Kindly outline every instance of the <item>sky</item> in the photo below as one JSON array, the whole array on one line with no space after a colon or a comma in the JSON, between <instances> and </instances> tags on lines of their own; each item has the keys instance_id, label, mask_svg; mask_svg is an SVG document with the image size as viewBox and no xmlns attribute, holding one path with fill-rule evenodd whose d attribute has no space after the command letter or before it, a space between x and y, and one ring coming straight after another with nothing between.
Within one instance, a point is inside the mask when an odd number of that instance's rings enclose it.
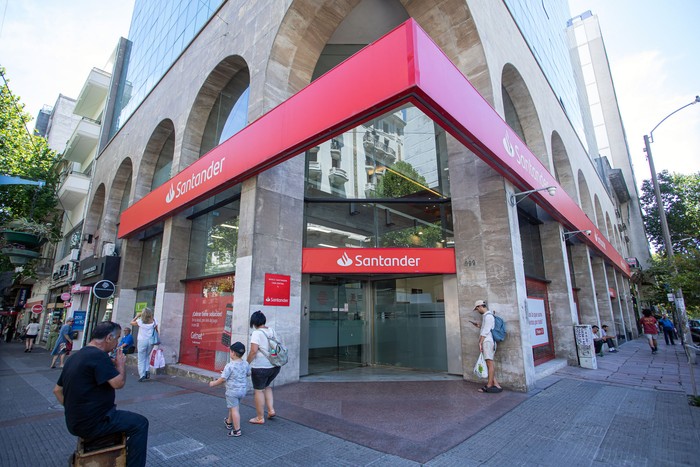
<instances>
[{"instance_id":1,"label":"sky","mask_svg":"<svg viewBox=\"0 0 700 467\"><path fill-rule=\"evenodd\" d=\"M605 42L638 186L651 175L643 149L643 138L667 115L680 107L693 101L700 92L700 0L568 0L573 17L589 9L598 16ZM13 93L21 97L26 109L34 119L44 105L53 106L59 93L76 99L92 67L103 68L117 44L119 37L127 37L134 0L0 0L0 66L4 67ZM654 133L654 141L651 147L656 169L686 174L700 172L700 103L684 109L664 122Z\"/></svg>"}]
</instances>

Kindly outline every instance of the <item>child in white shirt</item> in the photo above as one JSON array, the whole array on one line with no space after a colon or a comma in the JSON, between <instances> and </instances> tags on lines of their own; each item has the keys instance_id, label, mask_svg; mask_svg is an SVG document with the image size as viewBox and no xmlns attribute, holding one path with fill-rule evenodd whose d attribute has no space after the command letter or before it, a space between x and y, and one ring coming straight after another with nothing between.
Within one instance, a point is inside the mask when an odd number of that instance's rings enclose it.
<instances>
[{"instance_id":1,"label":"child in white shirt","mask_svg":"<svg viewBox=\"0 0 700 467\"><path fill-rule=\"evenodd\" d=\"M216 386L226 383L226 398L228 410L228 416L225 420L225 424L228 431L228 436L233 437L237 437L241 436L241 432L239 406L241 399L245 396L247 389L247 378L250 374L250 367L248 363L241 358L245 353L245 346L240 342L235 342L230 347L230 356L231 360L226 366L222 372L221 377L209 383L210 388Z\"/></svg>"}]
</instances>

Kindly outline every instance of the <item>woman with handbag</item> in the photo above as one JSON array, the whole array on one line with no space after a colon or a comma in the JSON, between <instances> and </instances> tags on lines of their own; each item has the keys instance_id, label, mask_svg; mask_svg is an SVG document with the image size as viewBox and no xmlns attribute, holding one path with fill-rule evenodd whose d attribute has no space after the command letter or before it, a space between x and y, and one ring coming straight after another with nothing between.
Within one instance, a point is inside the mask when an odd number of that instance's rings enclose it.
<instances>
[{"instance_id":1,"label":"woman with handbag","mask_svg":"<svg viewBox=\"0 0 700 467\"><path fill-rule=\"evenodd\" d=\"M154 345L159 344L158 326L153 314L153 310L147 306L141 313L137 314L131 322L131 326L138 326L137 347L137 354L139 378L138 382L143 382L150 378L149 365L150 355Z\"/></svg>"}]
</instances>

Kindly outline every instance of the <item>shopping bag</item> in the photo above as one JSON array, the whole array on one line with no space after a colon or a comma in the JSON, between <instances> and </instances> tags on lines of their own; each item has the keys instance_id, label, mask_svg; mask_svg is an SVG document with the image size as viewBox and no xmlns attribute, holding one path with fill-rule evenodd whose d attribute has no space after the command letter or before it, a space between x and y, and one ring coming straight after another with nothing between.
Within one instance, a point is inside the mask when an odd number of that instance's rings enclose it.
<instances>
[{"instance_id":1,"label":"shopping bag","mask_svg":"<svg viewBox=\"0 0 700 467\"><path fill-rule=\"evenodd\" d=\"M474 374L481 378L488 379L488 371L483 354L484 353L480 353L474 368Z\"/></svg>"},{"instance_id":2,"label":"shopping bag","mask_svg":"<svg viewBox=\"0 0 700 467\"><path fill-rule=\"evenodd\" d=\"M156 369L165 367L165 362L163 352L161 349L153 349L150 356L150 366Z\"/></svg>"},{"instance_id":3,"label":"shopping bag","mask_svg":"<svg viewBox=\"0 0 700 467\"><path fill-rule=\"evenodd\" d=\"M151 336L149 341L150 345L160 345L159 333L158 332L156 329L153 329L153 332Z\"/></svg>"}]
</instances>

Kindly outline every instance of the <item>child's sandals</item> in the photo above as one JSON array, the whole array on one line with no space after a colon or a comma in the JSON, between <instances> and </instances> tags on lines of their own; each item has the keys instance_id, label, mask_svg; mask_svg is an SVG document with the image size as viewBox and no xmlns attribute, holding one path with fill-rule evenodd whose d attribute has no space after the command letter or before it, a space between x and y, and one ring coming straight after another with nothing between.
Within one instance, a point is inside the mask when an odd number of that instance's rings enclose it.
<instances>
[{"instance_id":1,"label":"child's sandals","mask_svg":"<svg viewBox=\"0 0 700 467\"><path fill-rule=\"evenodd\" d=\"M240 437L242 434L241 429L232 429L228 432L228 436L231 437Z\"/></svg>"},{"instance_id":2,"label":"child's sandals","mask_svg":"<svg viewBox=\"0 0 700 467\"><path fill-rule=\"evenodd\" d=\"M228 422L228 418L225 418L224 421L226 428L226 429L230 431L234 429L233 424Z\"/></svg>"}]
</instances>

